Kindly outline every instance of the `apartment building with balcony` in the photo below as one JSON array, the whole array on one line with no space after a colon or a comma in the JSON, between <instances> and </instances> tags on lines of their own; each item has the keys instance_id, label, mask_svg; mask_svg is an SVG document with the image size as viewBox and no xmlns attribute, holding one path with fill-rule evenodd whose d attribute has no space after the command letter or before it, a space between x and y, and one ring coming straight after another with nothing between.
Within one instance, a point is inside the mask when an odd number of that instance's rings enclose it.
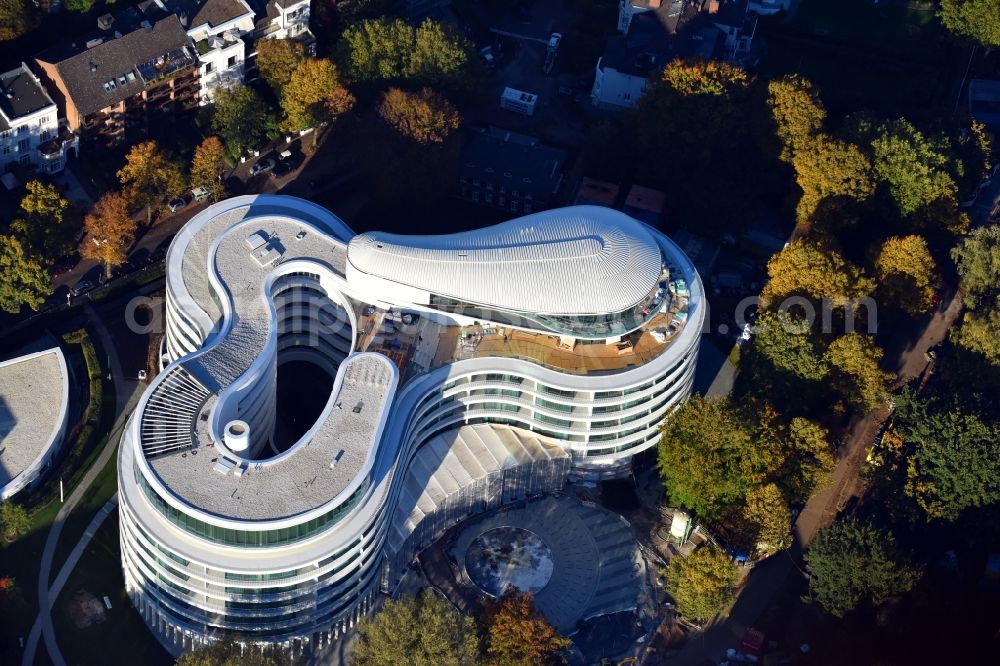
<instances>
[{"instance_id":1,"label":"apartment building with balcony","mask_svg":"<svg viewBox=\"0 0 1000 666\"><path fill-rule=\"evenodd\" d=\"M57 173L64 168L67 151L77 150L76 137L60 126L57 107L39 80L28 68L26 64L22 63L18 68L0 74L0 173L6 172L16 165L46 173Z\"/></svg>"},{"instance_id":2,"label":"apartment building with balcony","mask_svg":"<svg viewBox=\"0 0 1000 666\"><path fill-rule=\"evenodd\" d=\"M99 147L110 147L143 139L151 125L196 107L199 99L201 69L194 45L177 15L167 14L152 20L135 8L114 16L104 15L98 19L99 32L75 41L66 41L36 56L35 62L70 131L80 134L84 142Z\"/></svg>"}]
</instances>

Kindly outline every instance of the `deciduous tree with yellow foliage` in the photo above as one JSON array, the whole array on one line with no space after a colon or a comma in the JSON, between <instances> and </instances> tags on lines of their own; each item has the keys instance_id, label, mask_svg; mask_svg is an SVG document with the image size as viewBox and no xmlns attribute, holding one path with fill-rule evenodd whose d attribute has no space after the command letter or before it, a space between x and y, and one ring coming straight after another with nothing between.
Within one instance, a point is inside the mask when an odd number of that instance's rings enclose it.
<instances>
[{"instance_id":1,"label":"deciduous tree with yellow foliage","mask_svg":"<svg viewBox=\"0 0 1000 666\"><path fill-rule=\"evenodd\" d=\"M902 237L896 236L887 239L882 246L875 262L875 272L878 283L877 293L880 301L895 305L908 312L916 314L926 311L930 305L935 290L933 285L937 279L935 263L931 255L926 241L922 236L911 235Z\"/></svg>"},{"instance_id":2,"label":"deciduous tree with yellow foliage","mask_svg":"<svg viewBox=\"0 0 1000 666\"><path fill-rule=\"evenodd\" d=\"M135 236L137 225L128 210L128 204L124 197L117 193L107 193L100 198L95 205L94 211L86 216L84 225L88 235L81 245L81 255L85 258L95 260L103 264L106 276L110 277L112 268L123 264L127 259L128 248Z\"/></svg>"},{"instance_id":3,"label":"deciduous tree with yellow foliage","mask_svg":"<svg viewBox=\"0 0 1000 666\"><path fill-rule=\"evenodd\" d=\"M799 239L793 242L769 260L767 267L769 280L762 292L761 299L765 305L771 305L784 298L795 295L799 295L814 299L827 299L836 306L842 306L854 299L872 294L875 284L871 279L865 276L861 269L849 262L835 250L824 247L816 241Z\"/></svg>"},{"instance_id":4,"label":"deciduous tree with yellow foliage","mask_svg":"<svg viewBox=\"0 0 1000 666\"><path fill-rule=\"evenodd\" d=\"M377 110L380 117L402 135L421 144L444 142L453 129L457 129L461 123L461 116L455 107L443 96L428 88L424 88L417 92L410 92L397 88L390 88L382 97Z\"/></svg>"},{"instance_id":5,"label":"deciduous tree with yellow foliage","mask_svg":"<svg viewBox=\"0 0 1000 666\"><path fill-rule=\"evenodd\" d=\"M499 607L489 619L486 656L485 663L491 666L546 666L565 663L564 653L571 646L571 641L560 634L536 608L531 593L523 593L513 588L509 588L500 601Z\"/></svg>"},{"instance_id":6,"label":"deciduous tree with yellow foliage","mask_svg":"<svg viewBox=\"0 0 1000 666\"><path fill-rule=\"evenodd\" d=\"M202 187L212 190L212 201L218 201L226 196L224 182L219 178L226 167L226 151L220 139L214 135L206 138L196 147L192 162L190 177L190 184L192 188Z\"/></svg>"},{"instance_id":7,"label":"deciduous tree with yellow foliage","mask_svg":"<svg viewBox=\"0 0 1000 666\"><path fill-rule=\"evenodd\" d=\"M336 117L350 110L355 102L355 98L342 84L336 66L327 59L308 58L301 61L282 90L281 102L285 117L282 127L292 132L316 127L320 123ZM316 133L312 144L316 143Z\"/></svg>"},{"instance_id":8,"label":"deciduous tree with yellow foliage","mask_svg":"<svg viewBox=\"0 0 1000 666\"><path fill-rule=\"evenodd\" d=\"M147 226L152 223L153 210L164 204L168 198L180 195L184 189L184 179L180 167L168 157L155 141L150 140L133 146L126 157L126 164L117 174L127 194L127 198L140 208L145 208L147 213Z\"/></svg>"}]
</instances>

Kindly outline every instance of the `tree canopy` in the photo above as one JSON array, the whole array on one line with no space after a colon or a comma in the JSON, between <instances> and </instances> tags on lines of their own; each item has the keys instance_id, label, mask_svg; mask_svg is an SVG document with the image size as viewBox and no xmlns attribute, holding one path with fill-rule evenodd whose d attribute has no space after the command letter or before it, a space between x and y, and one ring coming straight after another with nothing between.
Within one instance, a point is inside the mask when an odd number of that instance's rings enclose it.
<instances>
[{"instance_id":1,"label":"tree canopy","mask_svg":"<svg viewBox=\"0 0 1000 666\"><path fill-rule=\"evenodd\" d=\"M841 518L829 526L820 529L804 557L810 576L809 587L811 599L819 603L828 612L837 617L843 617L863 604L878 607L893 596L909 591L919 578L918 572L901 558L896 548L893 536L868 524L858 522L852 518Z\"/></svg>"},{"instance_id":2,"label":"tree canopy","mask_svg":"<svg viewBox=\"0 0 1000 666\"><path fill-rule=\"evenodd\" d=\"M283 125L289 131L299 131L309 128L315 128L320 123L336 117L350 110L355 102L353 95L342 85L337 67L328 59L306 58L300 61L287 83L282 89L281 102L285 117Z\"/></svg>"},{"instance_id":3,"label":"tree canopy","mask_svg":"<svg viewBox=\"0 0 1000 666\"><path fill-rule=\"evenodd\" d=\"M377 110L380 117L403 136L422 144L433 143L442 143L452 131L460 126L461 120L460 114L448 100L431 89L426 87L417 92L410 92L393 87L383 94Z\"/></svg>"},{"instance_id":4,"label":"tree canopy","mask_svg":"<svg viewBox=\"0 0 1000 666\"><path fill-rule=\"evenodd\" d=\"M951 332L952 339L964 348L982 355L996 367L1000 367L1000 337L997 333L1000 329L1000 225L977 228L951 251L960 276L960 283L967 309L960 327Z\"/></svg>"},{"instance_id":5,"label":"tree canopy","mask_svg":"<svg viewBox=\"0 0 1000 666\"><path fill-rule=\"evenodd\" d=\"M957 187L952 170L960 170L960 165L951 154L950 147L942 136L928 137L918 130L907 119L898 120L878 126L871 142L874 169L879 179L886 184L891 198L902 217L911 215L939 200L954 200L957 194Z\"/></svg>"},{"instance_id":6,"label":"tree canopy","mask_svg":"<svg viewBox=\"0 0 1000 666\"><path fill-rule=\"evenodd\" d=\"M474 619L459 613L447 601L430 592L425 592L417 598L407 597L387 601L379 612L373 616L361 619L357 627L359 637L355 653L357 666L397 666L401 664L412 666L471 666L477 663L479 651L479 639Z\"/></svg>"},{"instance_id":7,"label":"tree canopy","mask_svg":"<svg viewBox=\"0 0 1000 666\"><path fill-rule=\"evenodd\" d=\"M211 126L223 139L232 157L237 158L251 149L259 147L263 141L269 128L274 125L274 119L268 107L254 90L245 86L234 86L230 88L222 88L216 91L214 97L214 112Z\"/></svg>"},{"instance_id":8,"label":"tree canopy","mask_svg":"<svg viewBox=\"0 0 1000 666\"><path fill-rule=\"evenodd\" d=\"M769 260L767 267L769 279L762 292L761 299L767 306L789 296L800 295L815 299L827 299L835 305L842 306L852 300L870 294L874 288L874 282L865 276L860 268L850 263L834 250L813 241L800 239L793 242Z\"/></svg>"},{"instance_id":9,"label":"tree canopy","mask_svg":"<svg viewBox=\"0 0 1000 666\"><path fill-rule=\"evenodd\" d=\"M20 0L0 0L0 41L4 41L16 39L33 28L35 21L29 4Z\"/></svg>"},{"instance_id":10,"label":"tree canopy","mask_svg":"<svg viewBox=\"0 0 1000 666\"><path fill-rule=\"evenodd\" d=\"M774 482L749 489L746 497L743 518L747 524L754 526L754 546L758 552L766 554L777 552L790 545L791 515L788 505L779 487Z\"/></svg>"},{"instance_id":11,"label":"tree canopy","mask_svg":"<svg viewBox=\"0 0 1000 666\"><path fill-rule=\"evenodd\" d=\"M29 255L20 240L13 236L0 236L0 308L11 313L18 313L24 304L35 311L41 306L47 296L52 293L51 279L48 273L37 260Z\"/></svg>"},{"instance_id":12,"label":"tree canopy","mask_svg":"<svg viewBox=\"0 0 1000 666\"><path fill-rule=\"evenodd\" d=\"M1000 224L975 229L951 251L960 276L961 285L966 297L966 307L974 308L981 301L988 302L1000 294Z\"/></svg>"},{"instance_id":13,"label":"tree canopy","mask_svg":"<svg viewBox=\"0 0 1000 666\"><path fill-rule=\"evenodd\" d=\"M670 503L685 508L704 518L717 518L743 497L748 485L743 465L745 453L753 447L750 432L739 416L726 401L695 395L664 419L658 451L658 463Z\"/></svg>"},{"instance_id":14,"label":"tree canopy","mask_svg":"<svg viewBox=\"0 0 1000 666\"><path fill-rule=\"evenodd\" d=\"M938 399L926 401L909 392L897 399L896 424L912 451L907 457L906 494L914 499L929 519L956 520L965 509L1000 502L1000 426L984 422L980 416L958 405L949 405Z\"/></svg>"},{"instance_id":15,"label":"tree canopy","mask_svg":"<svg viewBox=\"0 0 1000 666\"><path fill-rule=\"evenodd\" d=\"M806 221L812 218L821 204L842 200L858 202L868 199L875 191L871 162L862 150L852 143L829 137L821 134L799 146L795 152L793 163L796 174L796 181L803 192L797 207L797 217L799 221Z\"/></svg>"},{"instance_id":16,"label":"tree canopy","mask_svg":"<svg viewBox=\"0 0 1000 666\"><path fill-rule=\"evenodd\" d=\"M33 255L50 260L68 253L79 224L79 218L71 208L70 202L62 195L54 185L45 185L35 179L26 183L26 193L19 204L24 216L11 222L11 231L21 239Z\"/></svg>"},{"instance_id":17,"label":"tree canopy","mask_svg":"<svg viewBox=\"0 0 1000 666\"><path fill-rule=\"evenodd\" d=\"M939 15L944 26L953 33L959 36L979 43L987 47L1000 46L1000 0L941 0Z\"/></svg>"},{"instance_id":18,"label":"tree canopy","mask_svg":"<svg viewBox=\"0 0 1000 666\"><path fill-rule=\"evenodd\" d=\"M190 187L195 188L202 187L212 190L212 201L218 201L226 196L225 185L220 177L227 165L225 149L220 139L215 136L208 136L195 149L190 172Z\"/></svg>"},{"instance_id":19,"label":"tree canopy","mask_svg":"<svg viewBox=\"0 0 1000 666\"><path fill-rule=\"evenodd\" d=\"M19 505L14 503L9 500L5 500L0 503L0 532L6 541L12 541L27 533L31 526L30 519L25 509Z\"/></svg>"},{"instance_id":20,"label":"tree canopy","mask_svg":"<svg viewBox=\"0 0 1000 666\"><path fill-rule=\"evenodd\" d=\"M791 163L798 150L812 141L822 128L826 117L826 111L820 99L818 89L806 79L796 74L791 74L768 82L767 102L776 127L775 132L781 146L780 160Z\"/></svg>"},{"instance_id":21,"label":"tree canopy","mask_svg":"<svg viewBox=\"0 0 1000 666\"><path fill-rule=\"evenodd\" d=\"M827 358L833 370L832 379L835 386L856 406L866 411L872 410L885 403L888 396L888 384L894 375L881 369L880 362L884 353L874 342L872 336L856 333L848 333L831 342L827 351Z\"/></svg>"},{"instance_id":22,"label":"tree canopy","mask_svg":"<svg viewBox=\"0 0 1000 666\"><path fill-rule=\"evenodd\" d=\"M135 221L129 213L127 200L118 193L111 192L104 195L96 202L94 211L85 217L85 228L88 234L81 246L81 255L85 258L96 260L104 265L106 275L110 277L111 268L122 265L127 260L129 247L134 239L137 226Z\"/></svg>"},{"instance_id":23,"label":"tree canopy","mask_svg":"<svg viewBox=\"0 0 1000 666\"><path fill-rule=\"evenodd\" d=\"M163 205L168 198L180 195L184 189L184 178L179 165L172 161L156 142L151 140L133 146L126 157L126 164L117 174L127 194L126 199L147 210L147 225L152 222L153 209Z\"/></svg>"},{"instance_id":24,"label":"tree canopy","mask_svg":"<svg viewBox=\"0 0 1000 666\"><path fill-rule=\"evenodd\" d=\"M431 85L449 90L466 90L475 84L477 60L472 44L456 30L428 19L415 28L399 19L372 19L350 26L343 33L340 52L340 61L352 81L368 82L410 80L418 84Z\"/></svg>"},{"instance_id":25,"label":"tree canopy","mask_svg":"<svg viewBox=\"0 0 1000 666\"><path fill-rule=\"evenodd\" d=\"M299 41L288 39L262 39L257 42L257 65L261 76L279 96L282 90L290 81L293 73L305 58L304 48Z\"/></svg>"},{"instance_id":26,"label":"tree canopy","mask_svg":"<svg viewBox=\"0 0 1000 666\"><path fill-rule=\"evenodd\" d=\"M824 355L825 349L820 340L813 334L809 324L803 316L789 312L765 312L759 318L755 326L754 347L776 368L807 381L819 381L829 373L829 367Z\"/></svg>"},{"instance_id":27,"label":"tree canopy","mask_svg":"<svg viewBox=\"0 0 1000 666\"><path fill-rule=\"evenodd\" d=\"M699 548L686 557L678 556L671 558L666 572L667 590L676 603L677 610L682 616L700 622L707 622L726 607L734 599L734 589L738 579L738 569L728 556L710 545L706 545Z\"/></svg>"},{"instance_id":28,"label":"tree canopy","mask_svg":"<svg viewBox=\"0 0 1000 666\"><path fill-rule=\"evenodd\" d=\"M937 280L936 267L925 238L917 235L910 235L904 237L894 236L884 242L875 261L875 275L878 283L877 294L883 300L913 314L921 313L928 309L935 291L935 284Z\"/></svg>"},{"instance_id":29,"label":"tree canopy","mask_svg":"<svg viewBox=\"0 0 1000 666\"><path fill-rule=\"evenodd\" d=\"M542 666L565 663L564 653L571 645L571 641L559 634L537 609L530 593L522 593L513 588L508 588L500 601L499 607L489 618L485 664L492 666Z\"/></svg>"}]
</instances>

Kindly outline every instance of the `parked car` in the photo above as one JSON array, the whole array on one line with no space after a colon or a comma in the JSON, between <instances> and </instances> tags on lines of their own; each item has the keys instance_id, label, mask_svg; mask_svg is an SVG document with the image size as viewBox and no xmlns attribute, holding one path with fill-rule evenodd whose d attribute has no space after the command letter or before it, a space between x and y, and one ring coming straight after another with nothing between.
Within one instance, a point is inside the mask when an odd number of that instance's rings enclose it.
<instances>
[{"instance_id":1,"label":"parked car","mask_svg":"<svg viewBox=\"0 0 1000 666\"><path fill-rule=\"evenodd\" d=\"M250 172L250 176L256 176L270 171L277 165L273 158L268 157L260 160L251 167Z\"/></svg>"},{"instance_id":2,"label":"parked car","mask_svg":"<svg viewBox=\"0 0 1000 666\"><path fill-rule=\"evenodd\" d=\"M280 177L289 173L298 167L300 162L298 158L294 156L290 150L286 150L279 154L279 160L271 172L271 175L275 177Z\"/></svg>"},{"instance_id":3,"label":"parked car","mask_svg":"<svg viewBox=\"0 0 1000 666\"><path fill-rule=\"evenodd\" d=\"M169 201L167 205L171 212L176 212L182 209L186 206L186 200L182 197L177 197Z\"/></svg>"},{"instance_id":4,"label":"parked car","mask_svg":"<svg viewBox=\"0 0 1000 666\"><path fill-rule=\"evenodd\" d=\"M201 187L202 186L192 189L192 197L193 201L202 201L207 199L212 196L213 191L211 188Z\"/></svg>"},{"instance_id":5,"label":"parked car","mask_svg":"<svg viewBox=\"0 0 1000 666\"><path fill-rule=\"evenodd\" d=\"M77 284L70 288L70 293L74 296L79 296L89 291L95 287L89 280L80 280Z\"/></svg>"}]
</instances>

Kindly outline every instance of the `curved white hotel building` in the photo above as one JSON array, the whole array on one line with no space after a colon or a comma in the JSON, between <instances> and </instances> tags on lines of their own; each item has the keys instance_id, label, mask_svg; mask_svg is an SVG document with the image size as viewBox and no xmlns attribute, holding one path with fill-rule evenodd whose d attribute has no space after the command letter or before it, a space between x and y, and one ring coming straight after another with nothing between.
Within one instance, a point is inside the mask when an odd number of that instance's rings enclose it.
<instances>
[{"instance_id":1,"label":"curved white hotel building","mask_svg":"<svg viewBox=\"0 0 1000 666\"><path fill-rule=\"evenodd\" d=\"M126 586L137 609L162 640L180 651L223 636L292 647L319 646L349 630L379 592L391 592L414 555L457 521L489 508L562 487L566 480L610 478L629 473L633 457L655 445L662 415L689 395L705 310L701 281L688 258L663 234L613 209L585 206L541 212L477 231L439 236L404 236L373 232L356 235L331 212L301 199L264 195L227 199L199 213L176 236L167 255L167 326L162 353L163 369L146 389L124 433L119 462L122 557ZM308 362L330 377L319 417L291 442L279 442L278 367L291 361Z\"/></svg>"}]
</instances>

